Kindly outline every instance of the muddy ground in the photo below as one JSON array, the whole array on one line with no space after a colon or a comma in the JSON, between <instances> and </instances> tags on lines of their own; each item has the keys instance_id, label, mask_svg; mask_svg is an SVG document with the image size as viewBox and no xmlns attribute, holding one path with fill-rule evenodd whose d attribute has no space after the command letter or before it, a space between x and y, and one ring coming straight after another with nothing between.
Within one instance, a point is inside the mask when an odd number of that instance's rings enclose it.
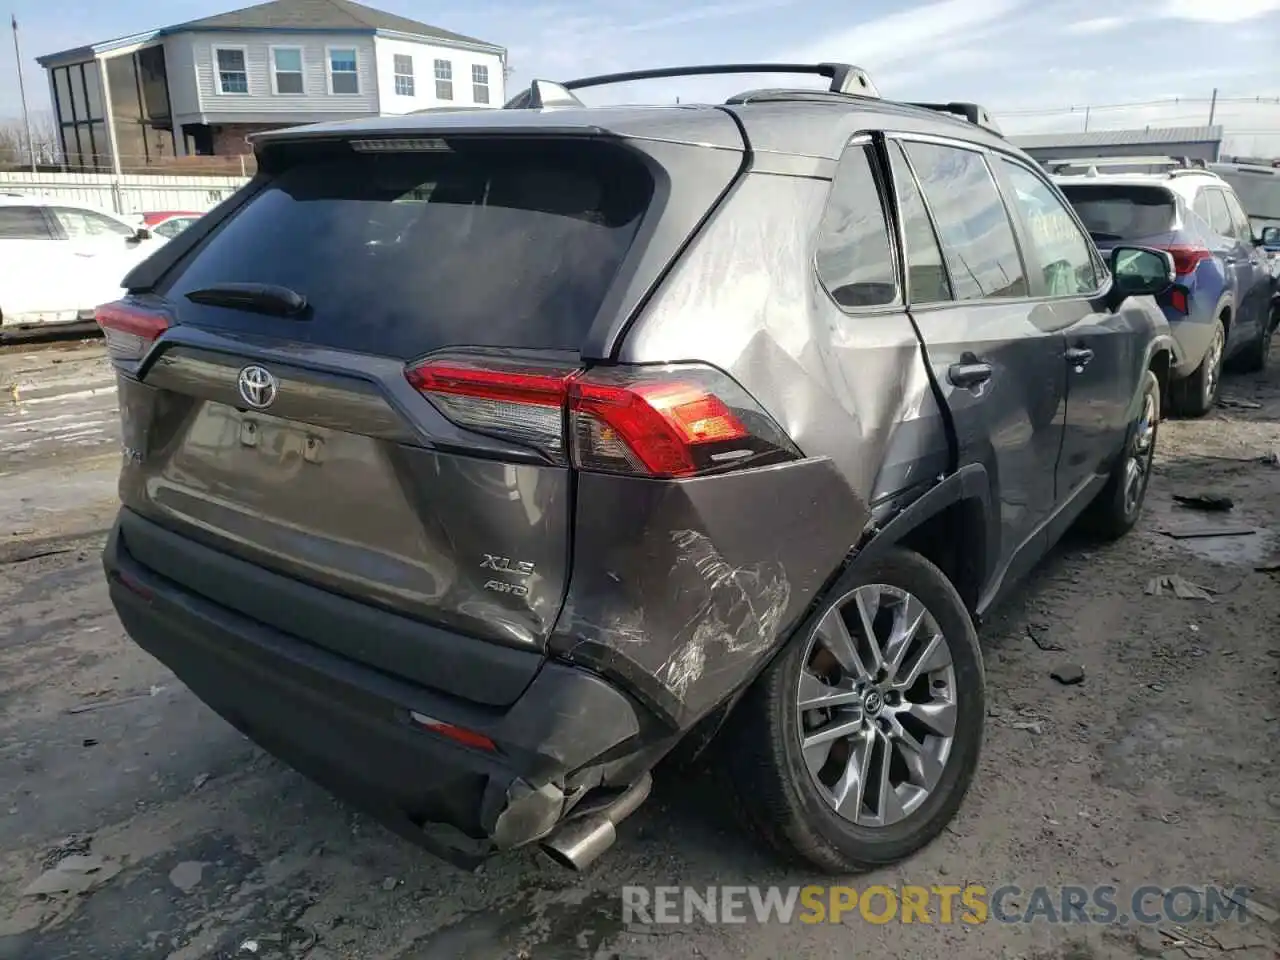
<instances>
[{"instance_id":1,"label":"muddy ground","mask_svg":"<svg viewBox=\"0 0 1280 960\"><path fill-rule=\"evenodd\" d=\"M253 747L125 638L107 602L98 556L111 512L117 463L114 400L99 344L0 352L0 709L0 960L132 960L254 956L365 960L559 958L837 958L877 956L1086 960L1154 956L1275 960L1280 936L1262 920L1191 929L1197 941L1099 926L867 924L855 915L836 925L624 927L618 894L622 884L803 884L822 880L775 864L729 822L711 785L694 776L660 778L651 801L620 829L620 842L585 877L566 873L534 854L508 855L469 875L443 865L365 820ZM914 860L854 884L1182 884L1253 888L1258 903L1280 904L1280 576L1255 570L1280 551L1280 468L1263 460L1280 449L1280 375L1229 378L1225 393L1246 405L1224 407L1203 421L1162 424L1157 469L1142 526L1122 543L1102 548L1074 540L1056 549L1034 578L983 627L991 700L988 741L974 788L953 826ZM27 885L68 854L101 857L95 888L83 894L24 895ZM1233 497L1237 508L1217 517L1175 507L1171 495L1203 491ZM1144 593L1150 579L1173 573L1212 591L1212 601ZM1179 541L1163 532L1209 523L1247 527L1252 534ZM1063 662L1083 666L1084 682L1064 687L1049 676Z\"/></svg>"}]
</instances>

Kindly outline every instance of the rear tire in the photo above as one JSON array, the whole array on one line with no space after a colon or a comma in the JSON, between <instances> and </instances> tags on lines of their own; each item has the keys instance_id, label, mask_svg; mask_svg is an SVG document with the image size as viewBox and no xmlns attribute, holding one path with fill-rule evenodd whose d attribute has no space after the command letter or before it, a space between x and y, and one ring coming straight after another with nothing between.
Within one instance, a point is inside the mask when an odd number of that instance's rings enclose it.
<instances>
[{"instance_id":1,"label":"rear tire","mask_svg":"<svg viewBox=\"0 0 1280 960\"><path fill-rule=\"evenodd\" d=\"M1175 415L1197 418L1206 415L1216 404L1220 389L1226 338L1225 322L1219 317L1208 350L1200 365L1190 376L1173 382L1170 389L1170 405Z\"/></svg>"},{"instance_id":2,"label":"rear tire","mask_svg":"<svg viewBox=\"0 0 1280 960\"><path fill-rule=\"evenodd\" d=\"M1081 527L1092 535L1105 540L1116 540L1128 533L1139 519L1149 484L1160 418L1160 384L1154 372L1147 371L1144 378L1142 399L1137 420L1130 426L1123 455L1112 471L1107 483L1081 517Z\"/></svg>"},{"instance_id":3,"label":"rear tire","mask_svg":"<svg viewBox=\"0 0 1280 960\"><path fill-rule=\"evenodd\" d=\"M827 606L817 629L795 636L748 691L725 730L721 751L738 811L748 829L781 855L831 873L862 872L903 860L935 838L955 816L972 781L980 752L985 714L985 675L974 623L955 588L935 565L914 552L894 547L859 573L855 588ZM871 610L870 622L888 670L896 656L898 667L884 676L861 666L875 662L867 646L864 610ZM801 710L802 695L811 704L823 699L836 703Z\"/></svg>"},{"instance_id":4,"label":"rear tire","mask_svg":"<svg viewBox=\"0 0 1280 960\"><path fill-rule=\"evenodd\" d=\"M1245 372L1261 372L1265 370L1268 364L1275 327L1280 320L1280 307L1273 308L1258 338L1243 351L1239 361L1239 369Z\"/></svg>"}]
</instances>

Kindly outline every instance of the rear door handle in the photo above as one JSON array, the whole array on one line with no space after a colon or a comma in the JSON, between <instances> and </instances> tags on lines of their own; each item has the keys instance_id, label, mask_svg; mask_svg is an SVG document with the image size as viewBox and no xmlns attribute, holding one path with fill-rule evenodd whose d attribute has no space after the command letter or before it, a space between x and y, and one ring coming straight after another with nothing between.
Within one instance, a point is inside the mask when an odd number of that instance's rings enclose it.
<instances>
[{"instance_id":1,"label":"rear door handle","mask_svg":"<svg viewBox=\"0 0 1280 960\"><path fill-rule=\"evenodd\" d=\"M1094 350L1086 348L1069 348L1065 354L1066 361L1077 368L1082 368L1088 364L1094 357Z\"/></svg>"},{"instance_id":2,"label":"rear door handle","mask_svg":"<svg viewBox=\"0 0 1280 960\"><path fill-rule=\"evenodd\" d=\"M948 379L956 387L971 389L979 386L989 381L993 375L993 367L988 363L975 360L952 364L948 370Z\"/></svg>"}]
</instances>

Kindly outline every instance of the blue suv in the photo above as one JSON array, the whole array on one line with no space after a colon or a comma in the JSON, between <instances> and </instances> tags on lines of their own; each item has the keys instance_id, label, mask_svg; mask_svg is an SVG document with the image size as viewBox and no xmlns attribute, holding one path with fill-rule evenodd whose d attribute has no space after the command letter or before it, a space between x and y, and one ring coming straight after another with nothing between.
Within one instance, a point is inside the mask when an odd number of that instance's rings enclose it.
<instances>
[{"instance_id":1,"label":"blue suv","mask_svg":"<svg viewBox=\"0 0 1280 960\"><path fill-rule=\"evenodd\" d=\"M1201 417L1216 405L1224 362L1233 361L1244 369L1261 370L1267 363L1272 335L1280 315L1273 301L1274 281L1270 262L1235 191L1225 179L1206 169L1190 167L1175 159L1157 163L1148 159L1118 159L1046 164L1103 253L1119 245L1139 245L1167 250L1173 257L1178 281L1159 298L1180 350L1172 371L1169 401L1175 414Z\"/></svg>"}]
</instances>

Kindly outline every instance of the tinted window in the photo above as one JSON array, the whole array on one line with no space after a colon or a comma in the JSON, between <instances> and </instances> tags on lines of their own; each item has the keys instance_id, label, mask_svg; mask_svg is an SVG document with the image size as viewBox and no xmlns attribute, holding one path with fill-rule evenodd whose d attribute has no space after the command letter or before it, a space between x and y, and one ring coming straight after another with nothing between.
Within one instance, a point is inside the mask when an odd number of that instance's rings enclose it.
<instances>
[{"instance_id":1,"label":"tinted window","mask_svg":"<svg viewBox=\"0 0 1280 960\"><path fill-rule=\"evenodd\" d=\"M1209 191L1205 190L1200 190L1193 201L1193 211L1208 225L1211 219L1211 213Z\"/></svg>"},{"instance_id":2,"label":"tinted window","mask_svg":"<svg viewBox=\"0 0 1280 960\"><path fill-rule=\"evenodd\" d=\"M1136 185L1111 185L1060 183L1060 187L1095 240L1102 242L1134 240L1153 237L1170 232L1176 221L1176 202L1172 194L1163 187Z\"/></svg>"},{"instance_id":3,"label":"tinted window","mask_svg":"<svg viewBox=\"0 0 1280 960\"><path fill-rule=\"evenodd\" d=\"M880 196L867 147L855 147L848 150L841 161L821 223L816 261L819 277L833 297L842 307L875 306L894 302L897 298L896 275L889 233Z\"/></svg>"},{"instance_id":4,"label":"tinted window","mask_svg":"<svg viewBox=\"0 0 1280 960\"><path fill-rule=\"evenodd\" d=\"M40 209L33 207L0 207L0 239L50 239L51 235L46 221Z\"/></svg>"},{"instance_id":5,"label":"tinted window","mask_svg":"<svg viewBox=\"0 0 1280 960\"><path fill-rule=\"evenodd\" d=\"M450 344L578 349L634 237L651 192L652 182L640 164L606 144L548 144L515 148L509 141L470 146L458 152L374 153L319 157L284 171L198 247L165 291L188 322L264 333L408 359ZM224 282L260 282L288 287L307 297L312 318L305 324L184 302L186 292Z\"/></svg>"},{"instance_id":6,"label":"tinted window","mask_svg":"<svg viewBox=\"0 0 1280 960\"><path fill-rule=\"evenodd\" d=\"M961 300L1027 296L1028 288L1013 231L999 193L982 156L972 151L929 144L910 143L907 150L934 218L957 298Z\"/></svg>"},{"instance_id":7,"label":"tinted window","mask_svg":"<svg viewBox=\"0 0 1280 960\"><path fill-rule=\"evenodd\" d=\"M1094 292L1099 286L1092 243L1082 232L1062 202L1042 179L1020 164L1001 159L1000 163L1013 191L1012 202L1016 204L1029 230L1032 248L1027 255L1028 267L1042 271L1046 293L1050 296L1076 296Z\"/></svg>"},{"instance_id":8,"label":"tinted window","mask_svg":"<svg viewBox=\"0 0 1280 960\"><path fill-rule=\"evenodd\" d=\"M94 211L65 208L54 208L54 213L69 239L76 240L81 239L114 236L131 237L137 232L124 224Z\"/></svg>"},{"instance_id":9,"label":"tinted window","mask_svg":"<svg viewBox=\"0 0 1280 960\"><path fill-rule=\"evenodd\" d=\"M937 238L926 207L900 145L895 143L890 145L890 157L904 232L905 253L909 280L909 293L912 303L920 304L952 300L952 292Z\"/></svg>"}]
</instances>

